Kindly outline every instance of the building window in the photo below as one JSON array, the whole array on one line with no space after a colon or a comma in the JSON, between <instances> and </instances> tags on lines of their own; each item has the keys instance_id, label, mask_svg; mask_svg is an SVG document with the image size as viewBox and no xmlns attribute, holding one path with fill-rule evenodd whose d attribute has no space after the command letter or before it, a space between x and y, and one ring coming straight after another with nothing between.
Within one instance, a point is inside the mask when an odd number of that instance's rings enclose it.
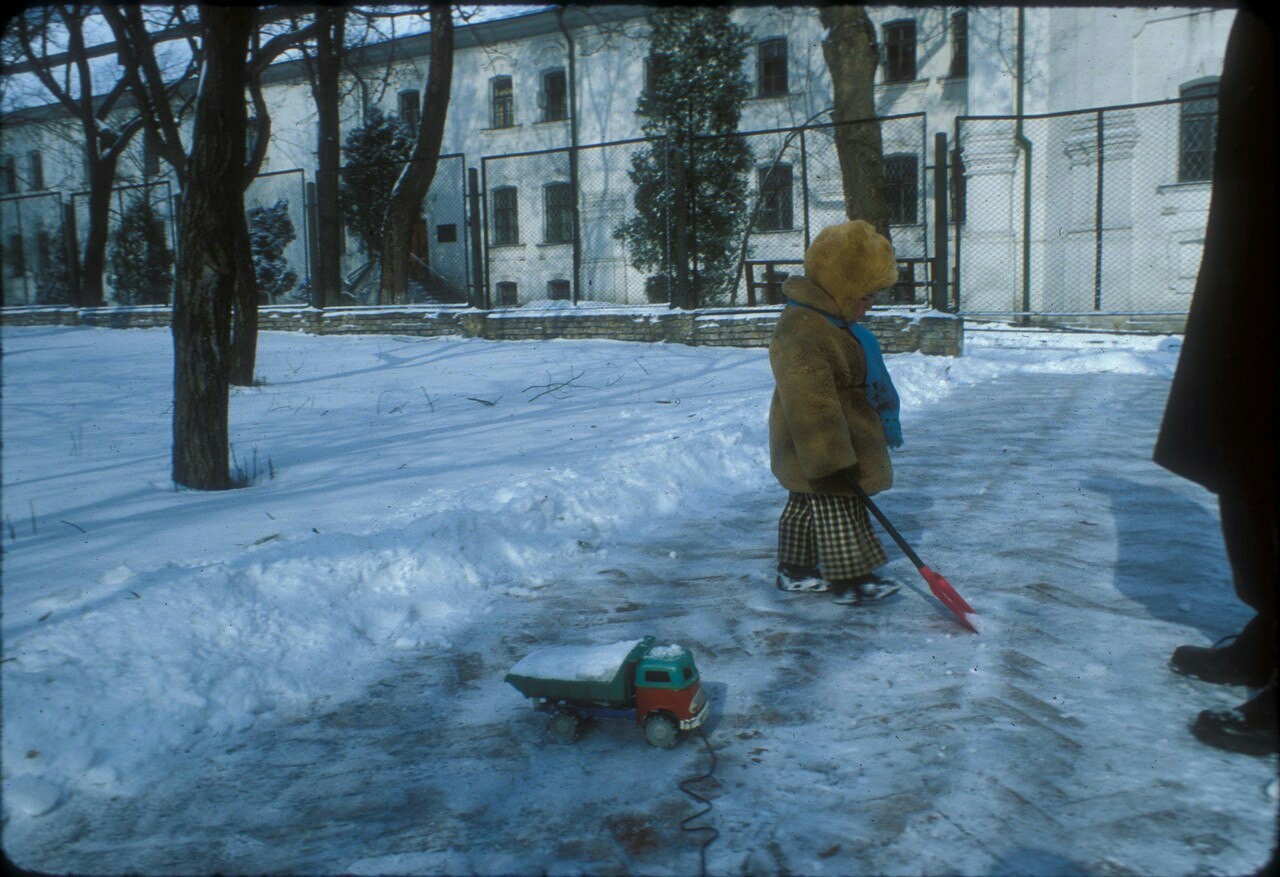
<instances>
[{"instance_id":1,"label":"building window","mask_svg":"<svg viewBox=\"0 0 1280 877\"><path fill-rule=\"evenodd\" d=\"M420 92L415 89L398 92L398 113L400 120L408 126L412 132L416 132L420 123Z\"/></svg>"},{"instance_id":2,"label":"building window","mask_svg":"<svg viewBox=\"0 0 1280 877\"><path fill-rule=\"evenodd\" d=\"M918 220L918 157L910 154L887 155L884 163L887 199L889 208L889 220L891 224L915 224Z\"/></svg>"},{"instance_id":3,"label":"building window","mask_svg":"<svg viewBox=\"0 0 1280 877\"><path fill-rule=\"evenodd\" d=\"M550 300L571 300L571 285L568 280L558 279L548 281L547 286L547 293Z\"/></svg>"},{"instance_id":4,"label":"building window","mask_svg":"<svg viewBox=\"0 0 1280 877\"><path fill-rule=\"evenodd\" d=\"M33 191L41 191L45 188L43 168L42 153L38 151L32 151L29 155L29 172L30 184L29 188Z\"/></svg>"},{"instance_id":5,"label":"building window","mask_svg":"<svg viewBox=\"0 0 1280 877\"><path fill-rule=\"evenodd\" d=\"M517 196L517 189L513 187L504 187L493 190L493 245L513 245L519 243L519 234Z\"/></svg>"},{"instance_id":6,"label":"building window","mask_svg":"<svg viewBox=\"0 0 1280 877\"><path fill-rule=\"evenodd\" d=\"M573 196L570 183L553 183L544 187L544 242L551 244L573 242Z\"/></svg>"},{"instance_id":7,"label":"building window","mask_svg":"<svg viewBox=\"0 0 1280 877\"><path fill-rule=\"evenodd\" d=\"M771 38L760 42L757 46L757 97L773 97L786 95L788 91L787 60L787 43L785 38Z\"/></svg>"},{"instance_id":8,"label":"building window","mask_svg":"<svg viewBox=\"0 0 1280 877\"><path fill-rule=\"evenodd\" d=\"M1181 93L1183 100L1180 110L1179 145L1179 182L1207 181L1212 178L1218 107L1218 82L1212 82L1182 88Z\"/></svg>"},{"instance_id":9,"label":"building window","mask_svg":"<svg viewBox=\"0 0 1280 877\"><path fill-rule=\"evenodd\" d=\"M757 214L756 230L761 231L788 230L793 229L793 181L792 166L785 163L757 169L760 197L760 205Z\"/></svg>"},{"instance_id":10,"label":"building window","mask_svg":"<svg viewBox=\"0 0 1280 877\"><path fill-rule=\"evenodd\" d=\"M542 106L542 121L549 122L568 119L567 82L565 71L561 69L545 71L542 76L541 102Z\"/></svg>"},{"instance_id":11,"label":"building window","mask_svg":"<svg viewBox=\"0 0 1280 877\"><path fill-rule=\"evenodd\" d=\"M961 11L952 13L951 20L951 54L950 77L955 78L962 78L967 77L968 67L968 27L967 12Z\"/></svg>"},{"instance_id":12,"label":"building window","mask_svg":"<svg viewBox=\"0 0 1280 877\"><path fill-rule=\"evenodd\" d=\"M4 255L4 263L8 269L9 277L23 277L26 273L26 267L23 240L20 234L12 233L8 239Z\"/></svg>"},{"instance_id":13,"label":"building window","mask_svg":"<svg viewBox=\"0 0 1280 877\"><path fill-rule=\"evenodd\" d=\"M518 290L516 282L504 281L496 284L498 302L497 303L498 307L518 307Z\"/></svg>"},{"instance_id":14,"label":"building window","mask_svg":"<svg viewBox=\"0 0 1280 877\"><path fill-rule=\"evenodd\" d=\"M0 164L0 194L12 194L16 193L16 163L13 156L5 156Z\"/></svg>"},{"instance_id":15,"label":"building window","mask_svg":"<svg viewBox=\"0 0 1280 877\"><path fill-rule=\"evenodd\" d=\"M512 128L515 123L512 78L508 76L498 76L491 79L491 128Z\"/></svg>"},{"instance_id":16,"label":"building window","mask_svg":"<svg viewBox=\"0 0 1280 877\"><path fill-rule=\"evenodd\" d=\"M908 82L916 79L916 24L914 20L901 20L887 23L884 27L885 45L885 74L884 78L886 82Z\"/></svg>"}]
</instances>

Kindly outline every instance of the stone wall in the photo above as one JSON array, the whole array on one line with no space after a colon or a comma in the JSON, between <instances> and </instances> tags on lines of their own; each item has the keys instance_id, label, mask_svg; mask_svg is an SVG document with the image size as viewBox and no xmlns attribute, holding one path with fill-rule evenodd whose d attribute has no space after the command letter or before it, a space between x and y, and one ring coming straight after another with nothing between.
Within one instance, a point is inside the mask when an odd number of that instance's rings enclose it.
<instances>
[{"instance_id":1,"label":"stone wall","mask_svg":"<svg viewBox=\"0 0 1280 877\"><path fill-rule=\"evenodd\" d=\"M594 307L490 311L432 306L410 306L390 308L315 308L275 306L260 309L259 326L263 331L296 331L325 335L358 334L386 334L427 337L457 336L499 340L601 339L678 343L699 346L767 347L779 312L779 307L682 311L663 308L602 308ZM891 308L874 312L866 319L886 353L919 352L923 354L957 356L963 351L963 320L953 314L904 308ZM112 307L80 309L69 307L13 307L0 310L0 324L13 326L78 325L112 328L163 328L171 324L169 307Z\"/></svg>"}]
</instances>

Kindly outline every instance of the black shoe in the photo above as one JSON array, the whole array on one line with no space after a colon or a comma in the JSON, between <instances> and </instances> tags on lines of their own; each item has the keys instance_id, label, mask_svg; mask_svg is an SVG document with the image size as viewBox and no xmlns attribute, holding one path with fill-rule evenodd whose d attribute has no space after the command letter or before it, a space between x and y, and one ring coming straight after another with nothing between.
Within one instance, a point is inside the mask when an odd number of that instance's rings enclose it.
<instances>
[{"instance_id":1,"label":"black shoe","mask_svg":"<svg viewBox=\"0 0 1280 877\"><path fill-rule=\"evenodd\" d=\"M835 596L834 602L846 605L858 605L874 602L885 598L897 592L901 586L895 581L881 577L873 573L848 580L840 580L831 583L831 589Z\"/></svg>"},{"instance_id":2,"label":"black shoe","mask_svg":"<svg viewBox=\"0 0 1280 877\"><path fill-rule=\"evenodd\" d=\"M1271 667L1261 665L1256 656L1245 652L1240 646L1240 639L1233 635L1222 639L1212 647L1180 646L1174 650L1169 666L1177 673L1212 683L1260 687L1266 685L1271 675Z\"/></svg>"},{"instance_id":3,"label":"black shoe","mask_svg":"<svg viewBox=\"0 0 1280 877\"><path fill-rule=\"evenodd\" d=\"M1192 727L1193 734L1202 742L1220 749L1251 755L1271 755L1280 751L1280 727L1277 723L1277 684L1273 681L1254 698L1230 710L1222 711L1205 710L1199 714Z\"/></svg>"},{"instance_id":4,"label":"black shoe","mask_svg":"<svg viewBox=\"0 0 1280 877\"><path fill-rule=\"evenodd\" d=\"M805 568L787 564L779 564L775 584L778 589L783 591L824 592L830 590L830 584L822 578L817 568Z\"/></svg>"}]
</instances>

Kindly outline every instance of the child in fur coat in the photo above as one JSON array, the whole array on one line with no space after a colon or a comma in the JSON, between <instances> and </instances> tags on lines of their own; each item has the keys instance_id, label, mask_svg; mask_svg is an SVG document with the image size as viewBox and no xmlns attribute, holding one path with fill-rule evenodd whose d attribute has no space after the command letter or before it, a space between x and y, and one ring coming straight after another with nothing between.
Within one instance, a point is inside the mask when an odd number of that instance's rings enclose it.
<instances>
[{"instance_id":1,"label":"child in fur coat","mask_svg":"<svg viewBox=\"0 0 1280 877\"><path fill-rule=\"evenodd\" d=\"M804 276L789 278L781 287L788 301L779 319L768 351L776 385L769 416L771 469L790 494L779 522L778 588L785 590L833 592L839 602L860 603L883 598L899 588L874 572L888 560L863 503L857 499L847 480L852 477L869 496L889 488L893 482L888 446L902 444L897 418L897 399L873 336L855 322L865 314L877 292L897 282L897 265L890 242L865 221L857 220L825 228L804 254Z\"/></svg>"}]
</instances>

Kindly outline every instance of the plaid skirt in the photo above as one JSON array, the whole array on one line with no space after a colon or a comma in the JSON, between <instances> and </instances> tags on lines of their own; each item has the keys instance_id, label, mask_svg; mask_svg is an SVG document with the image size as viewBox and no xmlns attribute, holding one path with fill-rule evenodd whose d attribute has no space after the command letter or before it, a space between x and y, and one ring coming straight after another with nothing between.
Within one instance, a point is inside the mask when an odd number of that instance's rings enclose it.
<instances>
[{"instance_id":1,"label":"plaid skirt","mask_svg":"<svg viewBox=\"0 0 1280 877\"><path fill-rule=\"evenodd\" d=\"M818 568L826 581L839 581L865 575L888 561L885 550L872 528L868 511L856 497L791 492L779 519L779 563L804 568Z\"/></svg>"}]
</instances>

